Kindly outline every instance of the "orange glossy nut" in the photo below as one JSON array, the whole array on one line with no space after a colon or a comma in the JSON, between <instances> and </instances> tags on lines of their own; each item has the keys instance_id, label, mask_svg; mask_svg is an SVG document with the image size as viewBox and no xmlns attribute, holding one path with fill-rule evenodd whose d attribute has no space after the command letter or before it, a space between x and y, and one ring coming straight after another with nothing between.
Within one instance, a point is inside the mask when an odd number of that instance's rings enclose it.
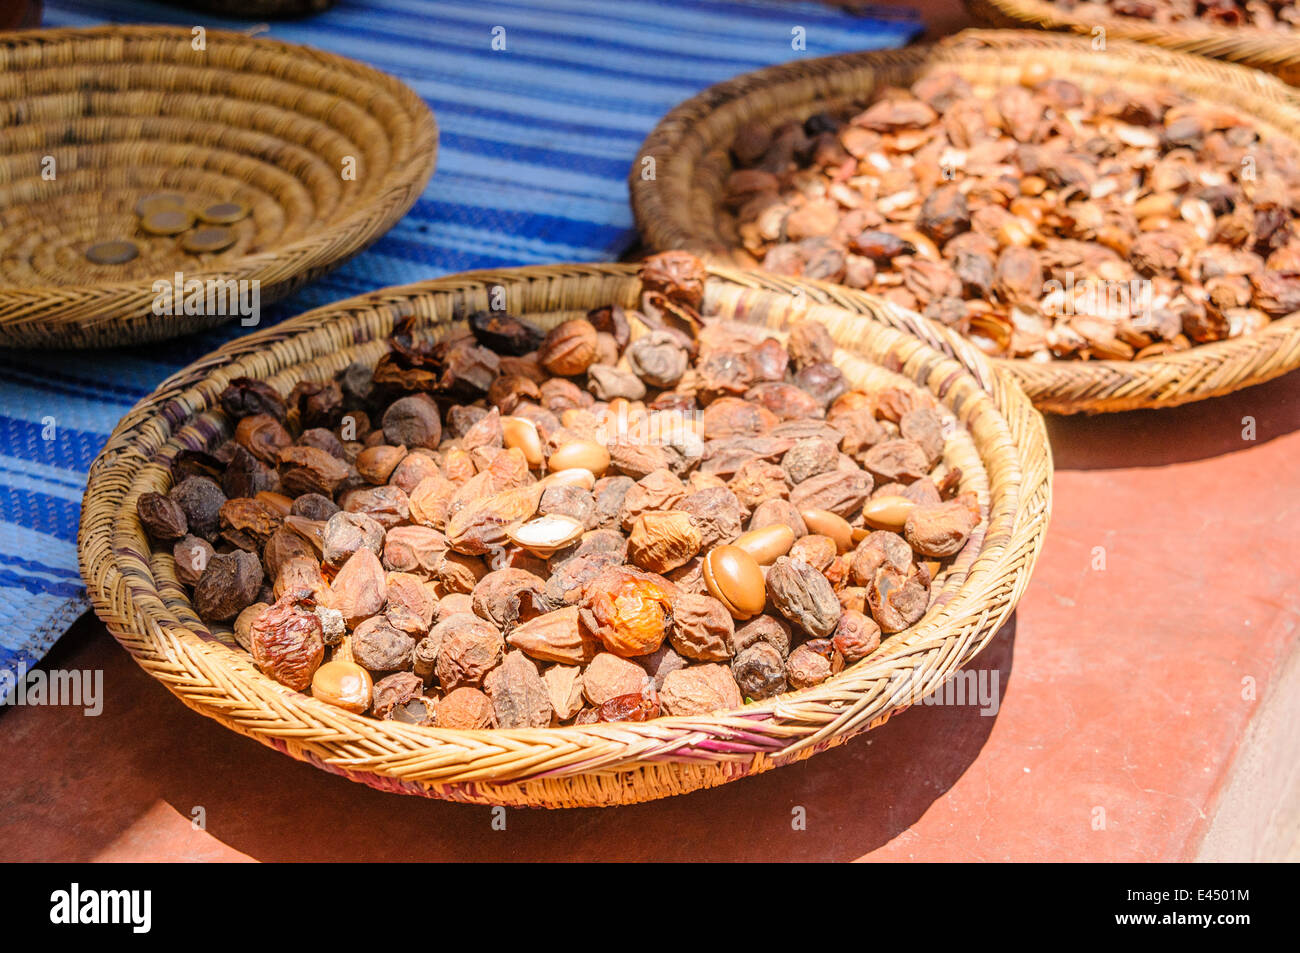
<instances>
[{"instance_id":1,"label":"orange glossy nut","mask_svg":"<svg viewBox=\"0 0 1300 953\"><path fill-rule=\"evenodd\" d=\"M518 448L524 455L530 468L540 467L545 459L542 443L534 423L526 418L507 416L501 418L501 422L504 446L509 449Z\"/></svg>"},{"instance_id":2,"label":"orange glossy nut","mask_svg":"<svg viewBox=\"0 0 1300 953\"><path fill-rule=\"evenodd\" d=\"M334 660L321 665L314 674L312 680L312 696L330 704L358 714L365 712L371 706L373 685L369 671L352 661Z\"/></svg>"},{"instance_id":3,"label":"orange glossy nut","mask_svg":"<svg viewBox=\"0 0 1300 953\"><path fill-rule=\"evenodd\" d=\"M915 502L905 497L892 495L885 495L870 499L863 508L864 521L874 529L887 530L900 533L909 514L915 506Z\"/></svg>"},{"instance_id":4,"label":"orange glossy nut","mask_svg":"<svg viewBox=\"0 0 1300 953\"><path fill-rule=\"evenodd\" d=\"M732 616L738 619L748 619L762 612L766 601L766 590L764 578L759 564L746 550L734 545L723 545L712 550L704 560L702 574L709 592L726 606Z\"/></svg>"},{"instance_id":5,"label":"orange glossy nut","mask_svg":"<svg viewBox=\"0 0 1300 953\"><path fill-rule=\"evenodd\" d=\"M589 471L599 478L606 471L610 464L610 456L606 448L594 441L582 440L574 440L563 445L552 454L548 462L548 468L552 471L581 468Z\"/></svg>"},{"instance_id":6,"label":"orange glossy nut","mask_svg":"<svg viewBox=\"0 0 1300 953\"><path fill-rule=\"evenodd\" d=\"M810 534L827 536L835 542L838 552L845 553L853 546L853 530L849 523L842 517L830 511L821 509L804 509L800 514Z\"/></svg>"},{"instance_id":7,"label":"orange glossy nut","mask_svg":"<svg viewBox=\"0 0 1300 953\"><path fill-rule=\"evenodd\" d=\"M750 530L734 540L733 545L748 552L759 565L767 565L789 552L795 541L794 531L786 524L773 524L761 528Z\"/></svg>"}]
</instances>

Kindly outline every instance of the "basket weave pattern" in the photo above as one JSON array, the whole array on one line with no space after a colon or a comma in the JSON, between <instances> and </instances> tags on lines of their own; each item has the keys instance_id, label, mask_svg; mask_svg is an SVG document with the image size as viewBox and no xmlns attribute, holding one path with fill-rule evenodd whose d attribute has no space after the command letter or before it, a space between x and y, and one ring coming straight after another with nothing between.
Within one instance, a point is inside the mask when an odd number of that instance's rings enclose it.
<instances>
[{"instance_id":1,"label":"basket weave pattern","mask_svg":"<svg viewBox=\"0 0 1300 953\"><path fill-rule=\"evenodd\" d=\"M282 296L373 242L413 205L433 172L437 134L432 114L419 98L398 80L344 57L261 38L210 29L198 51L190 29L151 26L53 30L0 34L0 305L0 345L91 347L156 340L222 323L226 314L155 315L153 282L181 272L186 279L258 280L262 304ZM136 202L157 191L182 191L198 204L239 200L251 213L234 227L236 243L220 255L189 255L173 237L152 237L137 230ZM126 265L97 265L84 257L87 246L116 237L135 240L140 256Z\"/></svg>"},{"instance_id":2,"label":"basket weave pattern","mask_svg":"<svg viewBox=\"0 0 1300 953\"><path fill-rule=\"evenodd\" d=\"M1103 29L1107 38L1134 41L1237 63L1269 72L1292 84L1300 83L1300 39L1293 33L1247 26L1234 28L1222 27L1206 22L1183 22L1157 25L1139 18L1115 15L1085 18L1046 0L964 0L973 17L984 25L1002 28L1031 28L1094 35L1098 27Z\"/></svg>"},{"instance_id":3,"label":"basket weave pattern","mask_svg":"<svg viewBox=\"0 0 1300 953\"><path fill-rule=\"evenodd\" d=\"M1265 133L1300 140L1300 103L1291 89L1273 78L1240 67L1130 43L1109 42L1106 51L1094 51L1087 40L1051 34L997 31L969 31L934 46L829 57L768 68L716 85L672 110L648 137L639 155L656 157L656 179L642 180L638 161L629 181L636 221L645 243L651 250L686 249L724 264L755 265L718 207L731 166L728 149L740 127L751 122L781 123L842 105L861 104L881 87L909 84L929 70L952 69L977 84L1016 83L1025 65L1039 62L1084 87L1118 83L1170 88L1250 114ZM1175 405L1220 395L1267 380L1300 366L1300 317L1278 319L1255 333L1140 361L1055 361L1001 360L1039 408L1059 413L1106 412ZM808 281L817 300L862 313L880 315L875 297L846 287ZM929 344L943 349L943 341L909 318L906 329L918 328Z\"/></svg>"},{"instance_id":4,"label":"basket weave pattern","mask_svg":"<svg viewBox=\"0 0 1300 953\"><path fill-rule=\"evenodd\" d=\"M142 666L192 708L289 755L383 790L480 803L558 807L631 803L712 786L803 758L874 726L931 691L980 651L1010 613L1026 585L1043 539L1050 507L1051 462L1042 419L1015 385L961 339L947 342L956 359L878 321L817 305L763 275L713 269L705 310L779 330L802 316L824 321L841 348L836 360L855 387L904 380L931 391L966 429L950 440L950 450L985 510L985 521L953 566L935 582L938 596L921 623L886 640L874 655L813 689L749 705L733 713L556 728L463 731L413 726L358 716L289 690L258 672L245 652L231 648L199 619L176 577L170 553L153 553L134 511L139 494L170 487L169 459L180 449L207 447L229 434L217 398L229 380L240 375L268 379L284 390L298 380L333 374L355 360L376 361L396 323L412 315L432 337L446 334L470 312L487 307L493 287L504 288L509 310L547 326L615 301L633 307L640 285L634 269L617 265L574 265L471 273L353 298L235 341L168 380L123 419L91 471L79 538L80 565L99 617Z\"/></svg>"}]
</instances>

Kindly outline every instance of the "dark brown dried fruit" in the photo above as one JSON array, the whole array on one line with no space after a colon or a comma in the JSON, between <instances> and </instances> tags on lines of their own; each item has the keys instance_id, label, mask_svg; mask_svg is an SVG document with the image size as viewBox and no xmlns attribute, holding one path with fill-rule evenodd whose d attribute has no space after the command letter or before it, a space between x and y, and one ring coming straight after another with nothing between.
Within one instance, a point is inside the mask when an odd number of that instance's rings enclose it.
<instances>
[{"instance_id":1,"label":"dark brown dried fruit","mask_svg":"<svg viewBox=\"0 0 1300 953\"><path fill-rule=\"evenodd\" d=\"M393 719L395 710L421 695L423 690L423 681L414 674L407 672L395 672L373 683L372 693L372 714L379 719Z\"/></svg>"},{"instance_id":2,"label":"dark brown dried fruit","mask_svg":"<svg viewBox=\"0 0 1300 953\"><path fill-rule=\"evenodd\" d=\"M475 337L484 347L501 354L521 356L538 349L546 335L541 328L526 320L503 312L493 311L477 311L469 315L468 324Z\"/></svg>"},{"instance_id":3,"label":"dark brown dried fruit","mask_svg":"<svg viewBox=\"0 0 1300 953\"><path fill-rule=\"evenodd\" d=\"M757 642L735 656L731 664L731 671L743 696L750 700L760 700L773 697L787 690L785 663L780 652L773 646L765 642Z\"/></svg>"},{"instance_id":4,"label":"dark brown dried fruit","mask_svg":"<svg viewBox=\"0 0 1300 953\"><path fill-rule=\"evenodd\" d=\"M665 331L653 331L632 342L625 352L625 357L631 370L646 383L654 387L667 388L675 386L685 372L688 364L688 355L675 336Z\"/></svg>"},{"instance_id":5,"label":"dark brown dried fruit","mask_svg":"<svg viewBox=\"0 0 1300 953\"><path fill-rule=\"evenodd\" d=\"M765 579L771 604L789 621L800 630L815 638L825 638L833 632L842 612L842 608L830 584L822 573L803 561L780 557L773 564Z\"/></svg>"},{"instance_id":6,"label":"dark brown dried fruit","mask_svg":"<svg viewBox=\"0 0 1300 953\"><path fill-rule=\"evenodd\" d=\"M188 531L188 525L185 513L179 503L157 492L145 492L137 498L136 511L142 525L151 538L158 542L170 542L184 537Z\"/></svg>"},{"instance_id":7,"label":"dark brown dried fruit","mask_svg":"<svg viewBox=\"0 0 1300 953\"><path fill-rule=\"evenodd\" d=\"M387 443L411 448L418 447L436 448L441 440L441 421L437 405L427 394L415 394L396 400L384 413L382 419L383 434Z\"/></svg>"},{"instance_id":8,"label":"dark brown dried fruit","mask_svg":"<svg viewBox=\"0 0 1300 953\"><path fill-rule=\"evenodd\" d=\"M517 650L506 653L501 665L489 672L484 680L484 689L492 702L497 725L502 728L544 727L550 724L553 711L548 691L537 670L536 665L521 652Z\"/></svg>"},{"instance_id":9,"label":"dark brown dried fruit","mask_svg":"<svg viewBox=\"0 0 1300 953\"><path fill-rule=\"evenodd\" d=\"M445 692L464 685L479 686L487 674L500 663L504 652L504 641L495 626L473 615L465 614L453 614L438 623L430 633L431 638L437 634L441 641L435 665L435 674Z\"/></svg>"},{"instance_id":10,"label":"dark brown dried fruit","mask_svg":"<svg viewBox=\"0 0 1300 953\"><path fill-rule=\"evenodd\" d=\"M700 258L685 252L669 251L647 257L642 266L640 276L644 289L661 293L670 300L696 310L702 303L707 272Z\"/></svg>"},{"instance_id":11,"label":"dark brown dried fruit","mask_svg":"<svg viewBox=\"0 0 1300 953\"><path fill-rule=\"evenodd\" d=\"M669 638L674 649L683 656L698 661L723 661L734 656L734 623L730 611L720 601L708 595L680 592L672 602L673 619Z\"/></svg>"},{"instance_id":12,"label":"dark brown dried fruit","mask_svg":"<svg viewBox=\"0 0 1300 953\"><path fill-rule=\"evenodd\" d=\"M252 415L266 413L280 420L284 419L286 412L285 402L277 390L266 382L246 377L232 379L220 396L220 402L224 411L233 418L238 419Z\"/></svg>"},{"instance_id":13,"label":"dark brown dried fruit","mask_svg":"<svg viewBox=\"0 0 1300 953\"><path fill-rule=\"evenodd\" d=\"M211 557L194 590L194 602L199 615L205 620L228 621L257 599L264 577L260 560L252 553L240 550L227 554L218 554Z\"/></svg>"},{"instance_id":14,"label":"dark brown dried fruit","mask_svg":"<svg viewBox=\"0 0 1300 953\"><path fill-rule=\"evenodd\" d=\"M539 362L551 373L561 377L574 376L584 373L597 357L598 349L597 331L586 319L573 319L559 324L548 333L538 352Z\"/></svg>"},{"instance_id":15,"label":"dark brown dried fruit","mask_svg":"<svg viewBox=\"0 0 1300 953\"><path fill-rule=\"evenodd\" d=\"M680 716L702 715L721 710L737 709L742 706L743 700L738 686L728 667L715 663L691 666L671 672L666 676L660 694L661 705L666 714Z\"/></svg>"},{"instance_id":16,"label":"dark brown dried fruit","mask_svg":"<svg viewBox=\"0 0 1300 953\"><path fill-rule=\"evenodd\" d=\"M217 538L220 528L220 509L227 499L219 485L211 478L202 475L187 477L173 487L166 496L179 505L184 513L189 532L213 542Z\"/></svg>"}]
</instances>

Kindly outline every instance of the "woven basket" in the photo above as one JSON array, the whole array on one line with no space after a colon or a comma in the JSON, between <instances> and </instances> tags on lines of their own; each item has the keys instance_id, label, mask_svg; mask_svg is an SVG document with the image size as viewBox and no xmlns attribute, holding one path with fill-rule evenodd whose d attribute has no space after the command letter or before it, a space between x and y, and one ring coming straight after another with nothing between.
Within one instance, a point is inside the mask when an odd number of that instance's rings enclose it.
<instances>
[{"instance_id":1,"label":"woven basket","mask_svg":"<svg viewBox=\"0 0 1300 953\"><path fill-rule=\"evenodd\" d=\"M688 249L722 263L748 267L756 264L730 233L718 207L731 166L728 149L739 127L749 122L799 120L824 109L861 102L884 85L907 85L930 69L952 69L978 82L1016 82L1025 64L1042 63L1082 86L1119 82L1172 88L1255 116L1265 134L1300 138L1300 104L1290 87L1255 71L1135 44L1109 43L1106 52L1094 51L1087 40L1058 35L1012 31L968 31L934 46L855 54L804 61L765 69L717 85L673 109L649 135L639 155L655 157L655 179L641 179L642 162L634 163L630 184L635 217L645 243L651 250ZM1265 381L1300 366L1300 320L1294 316L1274 321L1256 333L1142 361L1055 361L1001 360L1039 408L1059 413L1100 412L1171 406L1220 395ZM876 313L874 298L846 287L810 282L816 299L855 311ZM925 337L932 346L944 347L939 337Z\"/></svg>"},{"instance_id":2,"label":"woven basket","mask_svg":"<svg viewBox=\"0 0 1300 953\"><path fill-rule=\"evenodd\" d=\"M1201 22L1156 25L1137 18L1116 15L1085 18L1045 0L965 0L968 10L977 21L987 26L1067 31L1094 37L1101 27L1108 43L1113 39L1136 41L1169 49L1228 61L1270 72L1293 84L1300 83L1300 35L1251 27L1227 28Z\"/></svg>"},{"instance_id":3,"label":"woven basket","mask_svg":"<svg viewBox=\"0 0 1300 953\"><path fill-rule=\"evenodd\" d=\"M705 311L778 329L802 314L825 321L841 346L836 360L857 387L909 381L932 392L966 429L949 439L949 456L985 509L986 518L952 567L935 579L935 601L918 625L885 641L874 655L815 688L746 706L742 711L706 717L666 717L647 722L536 729L455 731L369 719L288 690L256 671L247 654L224 643L230 638L200 622L176 576L170 554L152 553L134 510L139 494L170 487L169 460L180 449L207 446L229 434L217 400L227 381L240 375L266 379L287 390L294 382L333 374L355 360L377 361L396 322L411 315L433 337L445 335L464 315L487 307L492 288L504 288L508 308L547 327L611 302L635 306L640 283L632 266L567 265L472 273L381 291L313 311L273 328L241 338L170 378L123 419L91 470L79 537L80 563L97 614L143 667L192 708L291 756L383 790L478 803L556 807L633 803L716 785L806 757L878 724L936 687L983 648L1012 610L1026 584L1043 539L1050 507L1051 462L1042 419L1015 385L960 339L948 342L956 361L881 322L823 307L808 307L806 297L779 293L767 277L714 269L707 287Z\"/></svg>"},{"instance_id":4,"label":"woven basket","mask_svg":"<svg viewBox=\"0 0 1300 953\"><path fill-rule=\"evenodd\" d=\"M203 51L194 49L191 29L147 26L35 31L0 35L0 301L0 345L90 347L159 340L227 321L227 314L157 315L153 283L183 273L184 279L258 281L263 305L334 266L380 237L411 207L429 179L435 163L436 126L427 106L404 84L363 64L325 52L230 32L208 30ZM139 234L135 205L141 197L159 191L180 191L200 201L241 201L252 213L234 226L237 243L220 255L190 255L174 239ZM127 265L96 265L84 257L89 244L124 236L141 245L141 256ZM344 179L346 157L355 159L356 176Z\"/></svg>"}]
</instances>

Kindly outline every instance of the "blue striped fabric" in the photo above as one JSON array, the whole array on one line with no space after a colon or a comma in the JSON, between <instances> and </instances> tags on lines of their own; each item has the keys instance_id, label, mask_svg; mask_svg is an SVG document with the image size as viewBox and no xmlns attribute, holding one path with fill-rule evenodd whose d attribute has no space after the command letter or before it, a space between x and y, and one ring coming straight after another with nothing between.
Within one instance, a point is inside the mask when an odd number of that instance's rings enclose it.
<instances>
[{"instance_id":1,"label":"blue striped fabric","mask_svg":"<svg viewBox=\"0 0 1300 953\"><path fill-rule=\"evenodd\" d=\"M667 109L712 83L751 69L796 58L902 45L922 29L910 11L882 7L870 16L850 16L820 4L764 0L522 0L482 3L471 0L344 0L332 10L307 20L272 24L269 35L350 55L394 74L413 87L435 111L442 131L438 170L412 212L371 249L262 316L265 323L360 292L468 269L571 260L614 260L633 243L625 177L643 138ZM75 538L86 471L117 420L166 376L241 332L238 325L149 347L99 352L0 351L0 667L32 666L87 606L75 559ZM248 28L248 23L208 17L158 3L46 0L46 26L89 26L113 20ZM505 27L506 50L491 50L493 28ZM794 28L802 26L807 50L793 49Z\"/></svg>"}]
</instances>

